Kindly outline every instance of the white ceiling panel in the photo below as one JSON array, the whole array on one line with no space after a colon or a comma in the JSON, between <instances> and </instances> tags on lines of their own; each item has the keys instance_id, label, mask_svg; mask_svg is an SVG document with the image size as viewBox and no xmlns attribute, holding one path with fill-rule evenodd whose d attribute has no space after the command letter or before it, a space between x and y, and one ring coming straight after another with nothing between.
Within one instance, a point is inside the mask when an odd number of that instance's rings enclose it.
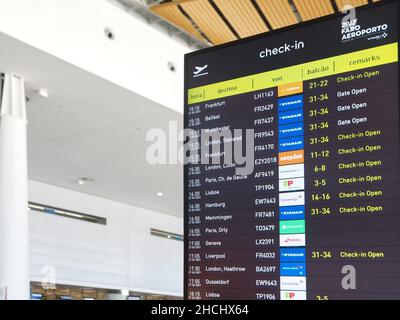
<instances>
[{"instance_id":1,"label":"white ceiling panel","mask_svg":"<svg viewBox=\"0 0 400 320\"><path fill-rule=\"evenodd\" d=\"M154 128L168 129L169 121L176 121L182 129L182 115L170 109L111 83L0 33L0 71L17 73L25 78L28 96L30 100L27 105L28 121L28 141L29 175L31 179L41 181L62 187L182 217L183 207L183 169L181 165L152 166L148 164L145 157L148 144L145 139L147 130ZM82 186L77 183L79 177L89 177L94 179L93 183ZM41 97L37 93L38 88L46 88L50 94L48 99ZM158 197L156 192L163 192L165 197Z\"/></svg>"}]
</instances>

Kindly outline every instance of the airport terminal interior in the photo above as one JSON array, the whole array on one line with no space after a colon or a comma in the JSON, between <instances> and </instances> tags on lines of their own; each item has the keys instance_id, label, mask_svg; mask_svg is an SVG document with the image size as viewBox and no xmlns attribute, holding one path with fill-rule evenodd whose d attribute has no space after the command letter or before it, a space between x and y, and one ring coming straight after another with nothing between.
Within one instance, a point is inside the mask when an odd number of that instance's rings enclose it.
<instances>
[{"instance_id":1,"label":"airport terminal interior","mask_svg":"<svg viewBox=\"0 0 400 320\"><path fill-rule=\"evenodd\" d=\"M400 282L395 270L400 267L399 162L398 5L396 1L357 0L0 0L0 300L178 300L187 299L304 300L400 298ZM204 156L212 161L231 152L232 163L204 163L197 153L200 143L189 142L202 134L224 133L223 142L232 142L233 149L207 151ZM356 289L351 277L353 271L359 275ZM181 159L189 154L190 164Z\"/></svg>"}]
</instances>

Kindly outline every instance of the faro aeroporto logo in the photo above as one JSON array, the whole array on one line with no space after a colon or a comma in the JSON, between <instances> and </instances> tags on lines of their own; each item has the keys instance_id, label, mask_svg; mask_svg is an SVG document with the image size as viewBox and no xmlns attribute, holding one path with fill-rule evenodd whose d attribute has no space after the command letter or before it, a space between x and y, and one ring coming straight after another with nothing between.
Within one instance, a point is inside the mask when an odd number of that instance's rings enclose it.
<instances>
[{"instance_id":1,"label":"faro aeroporto logo","mask_svg":"<svg viewBox=\"0 0 400 320\"><path fill-rule=\"evenodd\" d=\"M370 27L364 28L360 25L357 18L353 18L342 22L341 29L342 38L342 42L345 42L363 38L370 40L378 40L387 37L387 32L389 27L388 24L382 24Z\"/></svg>"}]
</instances>

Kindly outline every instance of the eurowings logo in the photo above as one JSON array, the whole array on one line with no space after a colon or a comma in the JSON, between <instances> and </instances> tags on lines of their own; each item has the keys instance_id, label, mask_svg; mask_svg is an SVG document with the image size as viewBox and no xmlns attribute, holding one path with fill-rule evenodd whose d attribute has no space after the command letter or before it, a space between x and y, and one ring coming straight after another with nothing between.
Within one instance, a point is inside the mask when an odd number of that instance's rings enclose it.
<instances>
[{"instance_id":1,"label":"eurowings logo","mask_svg":"<svg viewBox=\"0 0 400 320\"><path fill-rule=\"evenodd\" d=\"M284 277L284 276L280 278L280 282L281 288L284 291L306 291L306 277L298 277L294 276L292 277Z\"/></svg>"},{"instance_id":2,"label":"eurowings logo","mask_svg":"<svg viewBox=\"0 0 400 320\"><path fill-rule=\"evenodd\" d=\"M279 205L280 207L293 206L297 206L304 205L305 203L305 192L291 192L287 193L280 193L279 196Z\"/></svg>"},{"instance_id":3,"label":"eurowings logo","mask_svg":"<svg viewBox=\"0 0 400 320\"><path fill-rule=\"evenodd\" d=\"M208 67L208 65L206 65L201 67L197 66L195 67L195 71L193 73L193 77L198 77L208 75L208 71L206 71Z\"/></svg>"}]
</instances>

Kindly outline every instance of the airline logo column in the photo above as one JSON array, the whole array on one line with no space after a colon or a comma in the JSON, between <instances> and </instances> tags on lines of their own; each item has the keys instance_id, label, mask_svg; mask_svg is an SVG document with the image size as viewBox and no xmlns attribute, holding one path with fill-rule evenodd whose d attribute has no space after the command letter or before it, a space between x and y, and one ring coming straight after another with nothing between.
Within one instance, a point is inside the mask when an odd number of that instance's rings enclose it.
<instances>
[{"instance_id":1,"label":"airline logo column","mask_svg":"<svg viewBox=\"0 0 400 320\"><path fill-rule=\"evenodd\" d=\"M304 113L303 82L299 82L279 87L278 91L279 95L278 106L279 118L278 123L279 129L279 180L280 232L280 287L282 300L306 300L306 259L305 216L304 141Z\"/></svg>"}]
</instances>

